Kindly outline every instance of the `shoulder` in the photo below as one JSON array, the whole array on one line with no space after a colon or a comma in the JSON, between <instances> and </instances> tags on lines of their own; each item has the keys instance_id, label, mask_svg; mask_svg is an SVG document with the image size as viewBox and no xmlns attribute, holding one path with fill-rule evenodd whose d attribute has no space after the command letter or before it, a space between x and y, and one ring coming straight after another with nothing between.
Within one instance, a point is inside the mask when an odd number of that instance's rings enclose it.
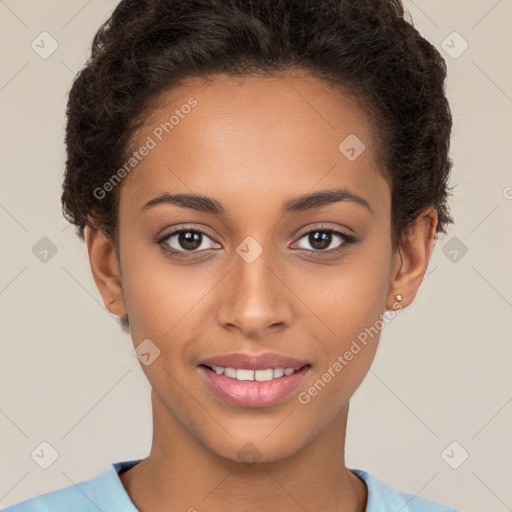
<instances>
[{"instance_id":1,"label":"shoulder","mask_svg":"<svg viewBox=\"0 0 512 512\"><path fill-rule=\"evenodd\" d=\"M80 510L81 512L98 511L98 507L95 505L100 488L105 488L105 480L108 470L89 480L33 497L19 503L6 508L3 512L62 512L72 510Z\"/></svg>"},{"instance_id":2,"label":"shoulder","mask_svg":"<svg viewBox=\"0 0 512 512\"><path fill-rule=\"evenodd\" d=\"M121 468L130 466L134 461L112 463L105 471L93 478L66 487L33 497L4 509L3 512L68 512L72 510L80 510L80 512L113 512L122 511L129 512L136 511L118 476L118 472Z\"/></svg>"},{"instance_id":3,"label":"shoulder","mask_svg":"<svg viewBox=\"0 0 512 512\"><path fill-rule=\"evenodd\" d=\"M366 483L368 490L368 500L367 507L365 512L396 512L398 509L401 512L462 512L455 509L448 507L427 499L407 493L397 491L387 486L375 477L365 471L358 469L351 469L351 471L362 479Z\"/></svg>"}]
</instances>

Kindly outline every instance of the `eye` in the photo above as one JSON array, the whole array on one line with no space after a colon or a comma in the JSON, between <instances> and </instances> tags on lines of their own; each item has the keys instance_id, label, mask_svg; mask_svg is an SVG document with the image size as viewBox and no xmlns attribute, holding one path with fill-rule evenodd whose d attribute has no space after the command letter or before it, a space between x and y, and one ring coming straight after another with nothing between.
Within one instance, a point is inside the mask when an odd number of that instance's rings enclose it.
<instances>
[{"instance_id":1,"label":"eye","mask_svg":"<svg viewBox=\"0 0 512 512\"><path fill-rule=\"evenodd\" d=\"M300 240L305 239L307 243L309 243L312 248L300 247L311 252L322 253L329 253L342 250L340 249L345 245L349 245L355 243L357 239L351 235L338 230L321 226L321 227L308 231L301 236ZM336 239L342 240L342 243L336 243Z\"/></svg>"},{"instance_id":2,"label":"eye","mask_svg":"<svg viewBox=\"0 0 512 512\"><path fill-rule=\"evenodd\" d=\"M212 249L214 247L209 247L207 243L205 246L205 237L213 242L207 232L199 228L189 228L185 227L176 230L162 237L157 243L163 247L163 249L174 254L178 253L197 252L204 250Z\"/></svg>"},{"instance_id":3,"label":"eye","mask_svg":"<svg viewBox=\"0 0 512 512\"><path fill-rule=\"evenodd\" d=\"M185 256L189 253L198 253L220 247L220 244L216 244L212 239L207 232L200 228L182 227L160 238L157 242L166 252L179 256ZM299 240L305 239L313 249L299 246L299 248L309 252L330 254L341 250L343 246L355 243L358 240L353 236L335 229L322 226L304 233ZM212 243L208 246L208 240Z\"/></svg>"}]
</instances>

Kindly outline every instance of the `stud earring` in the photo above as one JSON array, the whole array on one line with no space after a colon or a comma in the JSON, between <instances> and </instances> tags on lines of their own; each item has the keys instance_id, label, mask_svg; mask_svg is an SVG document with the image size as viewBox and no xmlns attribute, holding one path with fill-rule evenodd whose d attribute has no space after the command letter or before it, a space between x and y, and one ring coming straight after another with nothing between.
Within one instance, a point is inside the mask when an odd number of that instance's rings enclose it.
<instances>
[{"instance_id":1,"label":"stud earring","mask_svg":"<svg viewBox=\"0 0 512 512\"><path fill-rule=\"evenodd\" d=\"M403 299L403 298L401 294L396 294L394 297L397 302L401 302Z\"/></svg>"}]
</instances>

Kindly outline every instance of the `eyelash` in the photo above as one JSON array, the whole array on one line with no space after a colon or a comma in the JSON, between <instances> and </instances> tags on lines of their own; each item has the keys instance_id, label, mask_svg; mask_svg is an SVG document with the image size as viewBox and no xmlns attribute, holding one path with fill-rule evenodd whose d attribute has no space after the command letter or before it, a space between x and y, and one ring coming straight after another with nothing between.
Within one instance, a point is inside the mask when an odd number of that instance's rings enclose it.
<instances>
[{"instance_id":1,"label":"eyelash","mask_svg":"<svg viewBox=\"0 0 512 512\"><path fill-rule=\"evenodd\" d=\"M201 233L211 239L212 237L203 229L195 227L184 227L173 231L158 240L157 244L161 246L163 250L172 256L185 257L189 254L196 254L203 251L192 250L194 251L176 250L171 248L165 242L174 236L178 235L185 232ZM344 242L341 247L352 245L359 240L355 237L337 229L320 226L303 233L299 238L299 240L312 233L319 232L333 234L339 236ZM320 254L330 254L334 252L339 252L341 248L334 248L336 249L324 250L317 250L301 249L299 250ZM216 249L207 249L204 251L214 250Z\"/></svg>"}]
</instances>

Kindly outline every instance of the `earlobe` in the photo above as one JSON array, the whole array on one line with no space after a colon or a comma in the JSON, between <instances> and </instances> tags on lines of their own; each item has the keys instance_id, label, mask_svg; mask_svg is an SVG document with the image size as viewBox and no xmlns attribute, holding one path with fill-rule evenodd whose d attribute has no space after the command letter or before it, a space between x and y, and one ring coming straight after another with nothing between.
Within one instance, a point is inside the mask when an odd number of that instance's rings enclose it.
<instances>
[{"instance_id":1,"label":"earlobe","mask_svg":"<svg viewBox=\"0 0 512 512\"><path fill-rule=\"evenodd\" d=\"M96 285L102 297L105 307L113 314L119 316L126 314L126 308L122 288L122 283L119 265L115 252L115 247L113 243L104 233L88 224L85 229L84 236L87 247L91 269Z\"/></svg>"},{"instance_id":2,"label":"earlobe","mask_svg":"<svg viewBox=\"0 0 512 512\"><path fill-rule=\"evenodd\" d=\"M428 267L434 243L438 218L436 209L431 206L418 215L409 235L396 251L393 266L389 294L393 299L387 299L394 304L388 309L401 309L413 302ZM397 293L403 298L400 302L396 297ZM396 303L401 304L398 308Z\"/></svg>"}]
</instances>

